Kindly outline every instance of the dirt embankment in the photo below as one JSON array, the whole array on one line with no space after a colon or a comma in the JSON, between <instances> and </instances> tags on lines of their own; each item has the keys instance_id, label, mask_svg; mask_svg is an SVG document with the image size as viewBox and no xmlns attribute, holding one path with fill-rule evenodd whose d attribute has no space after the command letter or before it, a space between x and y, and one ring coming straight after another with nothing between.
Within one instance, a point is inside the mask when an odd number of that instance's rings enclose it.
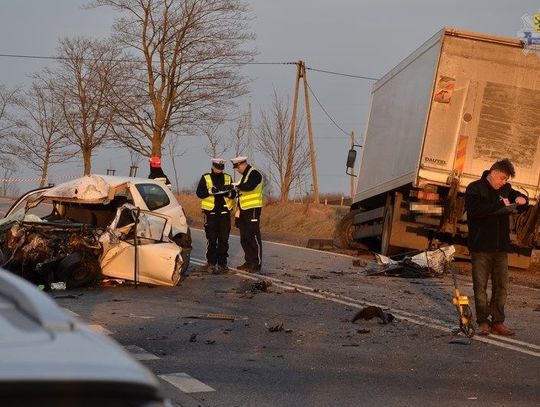
<instances>
[{"instance_id":1,"label":"dirt embankment","mask_svg":"<svg viewBox=\"0 0 540 407\"><path fill-rule=\"evenodd\" d=\"M311 203L290 203L284 204L276 202L264 205L261 218L261 231L263 239L295 244L301 246L306 246L309 239L332 239L336 224L349 209L345 206L316 205ZM183 207L190 222L200 227L203 221L200 206L200 200L193 194L180 194L178 198ZM233 227L233 233L238 230Z\"/></svg>"}]
</instances>

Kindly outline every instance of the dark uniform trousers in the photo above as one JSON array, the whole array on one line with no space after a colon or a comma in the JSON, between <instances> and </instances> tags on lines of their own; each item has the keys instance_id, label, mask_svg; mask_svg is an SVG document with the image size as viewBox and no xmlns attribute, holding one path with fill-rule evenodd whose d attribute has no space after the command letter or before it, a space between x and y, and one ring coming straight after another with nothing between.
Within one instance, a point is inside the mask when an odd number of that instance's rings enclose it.
<instances>
[{"instance_id":1,"label":"dark uniform trousers","mask_svg":"<svg viewBox=\"0 0 540 407\"><path fill-rule=\"evenodd\" d=\"M245 262L250 268L256 271L261 270L262 254L262 246L260 228L260 222L261 208L252 208L244 210L241 208L238 226L240 230L241 244L245 254Z\"/></svg>"},{"instance_id":2,"label":"dark uniform trousers","mask_svg":"<svg viewBox=\"0 0 540 407\"><path fill-rule=\"evenodd\" d=\"M229 246L228 241L231 228L231 222L230 213L226 208L219 211L203 211L205 215L205 222L204 226L207 240L207 249L206 256L208 264L215 265L226 266Z\"/></svg>"}]
</instances>

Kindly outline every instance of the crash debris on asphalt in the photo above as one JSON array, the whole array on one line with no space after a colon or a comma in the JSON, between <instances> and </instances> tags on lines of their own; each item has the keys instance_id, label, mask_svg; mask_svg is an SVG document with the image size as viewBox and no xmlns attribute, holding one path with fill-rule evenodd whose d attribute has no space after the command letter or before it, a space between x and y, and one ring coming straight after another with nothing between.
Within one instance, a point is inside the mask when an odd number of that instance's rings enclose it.
<instances>
[{"instance_id":1,"label":"crash debris on asphalt","mask_svg":"<svg viewBox=\"0 0 540 407\"><path fill-rule=\"evenodd\" d=\"M411 257L405 257L398 261L386 256L379 254L375 254L377 263L368 267L366 271L366 275L382 275L407 278L427 278L441 276L446 271L455 251L455 246L446 246L439 249L430 251L425 251L417 254Z\"/></svg>"}]
</instances>

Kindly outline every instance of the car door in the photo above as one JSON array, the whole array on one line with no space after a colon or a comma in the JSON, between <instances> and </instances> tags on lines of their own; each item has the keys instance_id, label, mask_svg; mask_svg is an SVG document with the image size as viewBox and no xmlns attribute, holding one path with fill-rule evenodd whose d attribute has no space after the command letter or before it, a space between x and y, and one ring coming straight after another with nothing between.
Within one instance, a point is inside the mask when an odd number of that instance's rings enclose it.
<instances>
[{"instance_id":1,"label":"car door","mask_svg":"<svg viewBox=\"0 0 540 407\"><path fill-rule=\"evenodd\" d=\"M119 239L112 243L108 244L100 262L103 276L105 276L157 285L175 286L180 282L180 272L182 264L181 248L167 238L170 228L170 221L168 217L128 205L123 205L110 227Z\"/></svg>"}]
</instances>

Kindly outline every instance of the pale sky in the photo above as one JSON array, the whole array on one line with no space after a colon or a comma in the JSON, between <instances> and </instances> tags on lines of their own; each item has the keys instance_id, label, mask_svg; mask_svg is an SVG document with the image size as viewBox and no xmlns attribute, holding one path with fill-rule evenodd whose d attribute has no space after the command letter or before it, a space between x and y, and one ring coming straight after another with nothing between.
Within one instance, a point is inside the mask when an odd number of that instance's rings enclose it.
<instances>
[{"instance_id":1,"label":"pale sky","mask_svg":"<svg viewBox=\"0 0 540 407\"><path fill-rule=\"evenodd\" d=\"M524 0L458 0L454 1L430 0L249 0L253 15L252 28L257 37L254 44L258 52L257 62L291 62L303 59L308 67L348 74L378 78L382 76L444 26L514 37L522 27L521 16L540 11L540 1ZM54 55L58 38L77 35L100 37L108 36L113 16L107 9L83 10L79 6L88 2L80 0L0 0L0 54L14 54L48 56ZM328 113L348 135L353 130L359 139L368 117L372 81L308 71L308 83ZM321 193L349 193L349 179L345 172L345 160L350 138L335 126L311 96L311 106L320 189ZM261 109L268 108L274 87L280 95L292 98L296 69L294 65L252 65L243 69L253 79L250 96L239 101L240 108L247 109L247 102L251 103L255 126ZM185 154L179 159L180 188L190 188L209 167L210 161L203 150L207 140L202 137L188 137L180 141ZM52 62L45 60L0 57L0 82L9 87L30 84L29 76ZM129 171L129 153L118 150L97 152L93 159L93 173L105 173L107 168L115 168L117 175L127 175ZM73 165L53 167L51 173L60 183L62 174L82 172L82 167ZM142 161L137 175L148 176L148 164ZM164 171L173 179L173 169L164 157ZM254 161L264 171L264 161L256 154ZM21 192L36 186L31 182L20 186ZM19 177L30 178L36 175L21 170ZM232 159L233 151L223 157ZM309 174L306 189L312 183Z\"/></svg>"}]
</instances>

